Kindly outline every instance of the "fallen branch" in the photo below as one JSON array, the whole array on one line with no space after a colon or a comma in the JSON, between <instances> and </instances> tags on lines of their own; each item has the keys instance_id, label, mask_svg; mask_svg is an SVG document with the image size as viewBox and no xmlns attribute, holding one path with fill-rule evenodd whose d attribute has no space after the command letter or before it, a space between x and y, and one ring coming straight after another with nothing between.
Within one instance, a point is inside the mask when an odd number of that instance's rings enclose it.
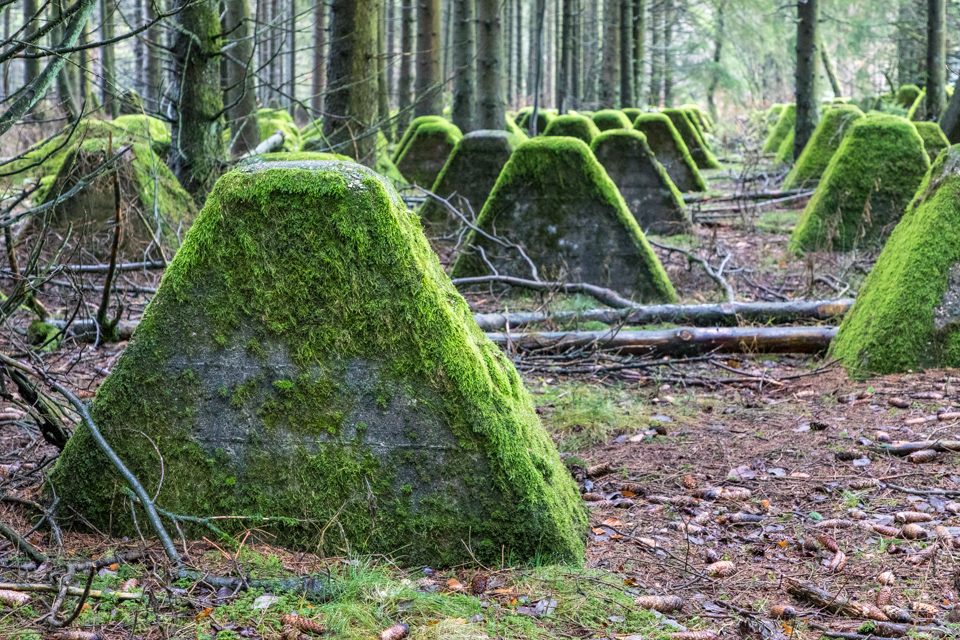
<instances>
[{"instance_id":1,"label":"fallen branch","mask_svg":"<svg viewBox=\"0 0 960 640\"><path fill-rule=\"evenodd\" d=\"M689 260L693 261L701 265L708 277L715 281L724 292L725 296L727 302L731 303L736 301L736 294L734 290L727 280L722 275L723 269L732 256L728 251L722 258L720 265L715 268L705 259L691 252L681 248L664 245L651 241L648 237L648 242L653 246L666 251L679 253L685 256Z\"/></svg>"},{"instance_id":2,"label":"fallen branch","mask_svg":"<svg viewBox=\"0 0 960 640\"><path fill-rule=\"evenodd\" d=\"M486 333L487 337L503 348L512 345L521 351L570 349L595 347L618 351L624 354L649 354L679 356L691 356L706 353L757 353L820 353L826 350L837 331L837 327L773 327L751 328L712 328L681 327L669 330L633 331L535 332L514 334L504 333Z\"/></svg>"},{"instance_id":3,"label":"fallen branch","mask_svg":"<svg viewBox=\"0 0 960 640\"><path fill-rule=\"evenodd\" d=\"M50 584L36 583L0 583L0 589L22 592L36 592L57 593L60 589ZM139 599L144 596L140 593L106 590L101 590L91 589L88 595L89 598L114 598L118 600L132 600ZM84 589L77 587L68 587L66 591L66 595L73 596L83 596Z\"/></svg>"},{"instance_id":4,"label":"fallen branch","mask_svg":"<svg viewBox=\"0 0 960 640\"><path fill-rule=\"evenodd\" d=\"M249 589L260 589L273 593L303 593L309 595L311 600L327 601L335 597L337 592L327 575L310 575L294 578L245 580L237 578L215 576L202 572L186 570L181 570L176 573L177 578L190 580L202 583L215 590L225 587L233 591Z\"/></svg>"},{"instance_id":5,"label":"fallen branch","mask_svg":"<svg viewBox=\"0 0 960 640\"><path fill-rule=\"evenodd\" d=\"M115 272L127 271L150 270L163 270L167 267L166 263L158 261L147 261L143 262L125 263L115 265ZM110 265L106 264L95 264L93 265L65 265L58 268L68 273L105 273L110 269Z\"/></svg>"},{"instance_id":6,"label":"fallen branch","mask_svg":"<svg viewBox=\"0 0 960 640\"><path fill-rule=\"evenodd\" d=\"M835 614L855 618L864 618L864 612L861 606L851 602L839 594L832 594L815 586L787 578L787 592L801 600L811 603L819 608Z\"/></svg>"},{"instance_id":7,"label":"fallen branch","mask_svg":"<svg viewBox=\"0 0 960 640\"><path fill-rule=\"evenodd\" d=\"M451 279L454 286L463 286L475 284L498 283L515 286L537 291L560 291L564 293L577 293L589 295L598 301L611 307L621 309L635 307L634 302L622 297L613 290L586 283L545 282L500 275L483 276Z\"/></svg>"},{"instance_id":8,"label":"fallen branch","mask_svg":"<svg viewBox=\"0 0 960 640\"><path fill-rule=\"evenodd\" d=\"M0 534L16 546L22 552L38 565L42 565L47 560L46 556L35 547L6 524L0 521Z\"/></svg>"},{"instance_id":9,"label":"fallen branch","mask_svg":"<svg viewBox=\"0 0 960 640\"><path fill-rule=\"evenodd\" d=\"M906 456L917 451L927 449L932 449L941 452L953 452L960 451L960 441L938 440L936 441L924 441L894 445L881 445L879 449L882 452L897 456Z\"/></svg>"},{"instance_id":10,"label":"fallen branch","mask_svg":"<svg viewBox=\"0 0 960 640\"><path fill-rule=\"evenodd\" d=\"M276 130L273 134L263 141L253 149L242 155L238 160L242 160L254 156L272 152L282 147L285 138L282 130Z\"/></svg>"},{"instance_id":11,"label":"fallen branch","mask_svg":"<svg viewBox=\"0 0 960 640\"><path fill-rule=\"evenodd\" d=\"M683 201L688 204L692 203L707 202L719 202L737 200L766 200L794 196L804 193L812 194L813 191L806 189L793 189L789 190L776 190L753 192L726 194L721 196L717 196L694 194L683 194Z\"/></svg>"}]
</instances>

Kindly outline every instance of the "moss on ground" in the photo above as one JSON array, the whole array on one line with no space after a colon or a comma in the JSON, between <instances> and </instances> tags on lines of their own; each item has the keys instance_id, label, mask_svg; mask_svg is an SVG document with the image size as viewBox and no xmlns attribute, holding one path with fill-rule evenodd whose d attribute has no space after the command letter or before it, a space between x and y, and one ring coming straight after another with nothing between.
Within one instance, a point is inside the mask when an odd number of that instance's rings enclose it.
<instances>
[{"instance_id":1,"label":"moss on ground","mask_svg":"<svg viewBox=\"0 0 960 640\"><path fill-rule=\"evenodd\" d=\"M451 123L444 121L434 121L421 124L395 164L400 173L409 183L424 186L432 186L453 150L462 137L460 129Z\"/></svg>"},{"instance_id":2,"label":"moss on ground","mask_svg":"<svg viewBox=\"0 0 960 640\"><path fill-rule=\"evenodd\" d=\"M795 104L787 104L782 106L776 121L776 124L762 147L762 153L776 153L779 149L785 137L794 129L796 116L796 108Z\"/></svg>"},{"instance_id":3,"label":"moss on ground","mask_svg":"<svg viewBox=\"0 0 960 640\"><path fill-rule=\"evenodd\" d=\"M840 105L826 110L793 168L784 180L783 189L793 189L808 181L820 179L843 138L856 121L863 118L863 112L854 105Z\"/></svg>"},{"instance_id":4,"label":"moss on ground","mask_svg":"<svg viewBox=\"0 0 960 640\"><path fill-rule=\"evenodd\" d=\"M430 122L440 122L442 123L449 122L441 116L430 115L426 116L419 116L412 121L398 143L391 160L396 164L403 153L419 127L423 124Z\"/></svg>"},{"instance_id":5,"label":"moss on ground","mask_svg":"<svg viewBox=\"0 0 960 640\"><path fill-rule=\"evenodd\" d=\"M670 119L666 115L658 113L640 115L635 121L633 128L646 136L649 145L677 188L682 191L691 192L705 192L708 188L706 182L690 154L688 149Z\"/></svg>"},{"instance_id":6,"label":"moss on ground","mask_svg":"<svg viewBox=\"0 0 960 640\"><path fill-rule=\"evenodd\" d=\"M788 134L781 143L780 147L778 149L774 159L775 164L781 164L792 165L794 162L795 130L791 129Z\"/></svg>"},{"instance_id":7,"label":"moss on ground","mask_svg":"<svg viewBox=\"0 0 960 640\"><path fill-rule=\"evenodd\" d=\"M382 178L363 166L342 162L300 162L236 170L221 177L166 273L130 344L98 391L90 410L102 433L163 509L193 516L235 515L249 519L219 520L217 525L234 532L253 525L277 535L277 544L292 544L342 556L343 552L393 554L406 565L452 566L472 558L495 564L503 557L583 563L586 519L579 493L537 417L530 397L508 358L482 334L427 243L416 217ZM72 437L49 477L62 502L108 533L137 535L118 488L123 484L82 426ZM162 454L164 472L148 439ZM193 536L204 530L187 525Z\"/></svg>"},{"instance_id":8,"label":"moss on ground","mask_svg":"<svg viewBox=\"0 0 960 640\"><path fill-rule=\"evenodd\" d=\"M515 244L524 246L529 257L536 264L542 279L562 278L606 286L641 301L674 302L678 298L663 268L626 205L616 186L584 142L570 137L540 137L520 145L504 168L477 221L477 226L488 234L494 231ZM527 278L531 275L524 260L519 259L516 252L472 231L465 242L466 247L481 247L501 272ZM453 268L453 277L487 275L490 271L476 250L460 254Z\"/></svg>"},{"instance_id":9,"label":"moss on ground","mask_svg":"<svg viewBox=\"0 0 960 640\"><path fill-rule=\"evenodd\" d=\"M913 122L923 141L924 147L932 162L936 159L937 155L944 149L950 146L949 141L939 124L935 122Z\"/></svg>"},{"instance_id":10,"label":"moss on ground","mask_svg":"<svg viewBox=\"0 0 960 640\"><path fill-rule=\"evenodd\" d=\"M850 250L854 248L867 248L882 243L898 222L930 165L919 134L912 123L898 116L878 115L859 119L848 132L827 167L815 192L809 201L790 239L789 250L796 253L815 250Z\"/></svg>"},{"instance_id":11,"label":"moss on ground","mask_svg":"<svg viewBox=\"0 0 960 640\"><path fill-rule=\"evenodd\" d=\"M683 110L677 109L664 109L660 112L669 118L686 145L692 158L700 169L709 169L721 167L719 162L702 138Z\"/></svg>"},{"instance_id":12,"label":"moss on ground","mask_svg":"<svg viewBox=\"0 0 960 640\"><path fill-rule=\"evenodd\" d=\"M577 138L589 145L600 132L593 120L584 116L567 114L559 116L552 121L544 133L545 136L564 136Z\"/></svg>"},{"instance_id":13,"label":"moss on ground","mask_svg":"<svg viewBox=\"0 0 960 640\"><path fill-rule=\"evenodd\" d=\"M840 360L852 375L886 374L930 367L960 367L960 275L956 266L960 260L960 166L960 146L953 146L940 153L886 244L874 267L861 288L854 305L841 324L838 334L831 347L832 356Z\"/></svg>"},{"instance_id":14,"label":"moss on ground","mask_svg":"<svg viewBox=\"0 0 960 640\"><path fill-rule=\"evenodd\" d=\"M592 117L593 122L601 132L616 129L632 129L631 121L622 111L614 109L603 109L595 113Z\"/></svg>"}]
</instances>

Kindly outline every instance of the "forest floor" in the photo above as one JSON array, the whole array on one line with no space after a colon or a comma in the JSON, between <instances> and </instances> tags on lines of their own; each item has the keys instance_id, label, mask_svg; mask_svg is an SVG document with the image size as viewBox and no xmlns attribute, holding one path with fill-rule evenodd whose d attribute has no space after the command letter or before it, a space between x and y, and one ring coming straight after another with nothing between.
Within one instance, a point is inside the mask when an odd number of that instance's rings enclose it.
<instances>
[{"instance_id":1,"label":"forest floor","mask_svg":"<svg viewBox=\"0 0 960 640\"><path fill-rule=\"evenodd\" d=\"M190 574L174 574L157 545L76 530L70 523L79 514L57 513L61 538L41 523L42 479L56 455L19 408L0 402L0 520L23 534L51 560L30 564L10 543L0 542L0 582L18 584L32 600L15 608L0 590L0 638L46 638L49 627L37 620L55 606L62 621L79 603L72 593L59 605L48 588L62 576L65 562L98 561L91 573L81 565L73 582L82 589L89 574L93 591L69 629L98 633L103 638L280 638L285 613L323 622L330 636L367 639L400 622L409 625L410 638L622 638L657 640L685 630L701 632L688 638L841 638L849 640L922 635L960 637L958 552L950 541L960 535L960 455L943 453L920 465L880 450L883 441L960 440L960 372L939 370L854 381L824 357L745 354L687 362L636 360L637 367L606 370L591 359L592 373L569 373L570 363L530 367L514 353L544 423L584 493L590 520L585 567L471 565L445 570L399 568L387 558L324 557L272 547L268 533L253 529L231 541L206 538L181 542ZM742 300L816 299L855 293L876 256L867 252L825 253L802 259L786 254L787 237L802 198L759 210L742 204L732 217L705 216L696 236L661 238L657 242L686 249L716 264L732 253L724 272ZM84 398L90 398L124 349L125 343L97 346L69 343L39 355L45 366ZM684 303L720 300L716 283L683 254L657 249ZM47 285L50 310L95 309L98 294L73 287ZM594 305L579 297L533 296L509 299L510 308L578 309ZM879 607L890 602L920 628L883 626ZM506 301L486 292L466 296L477 313L503 309ZM159 273L124 273L123 286L156 287ZM131 320L141 314L148 297L132 290L122 294ZM306 591L284 589L271 578L317 577ZM200 580L202 574L240 578L249 584L216 588ZM23 335L13 332L4 346L8 353L27 353ZM712 186L728 192L738 184L718 176ZM827 602L809 598L819 588Z\"/></svg>"}]
</instances>

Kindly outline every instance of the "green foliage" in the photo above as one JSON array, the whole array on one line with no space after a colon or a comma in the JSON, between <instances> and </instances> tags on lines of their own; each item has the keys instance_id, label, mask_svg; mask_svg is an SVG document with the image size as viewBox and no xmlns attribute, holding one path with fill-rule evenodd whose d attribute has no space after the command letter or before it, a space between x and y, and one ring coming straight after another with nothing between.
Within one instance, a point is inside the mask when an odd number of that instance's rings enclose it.
<instances>
[{"instance_id":1,"label":"green foliage","mask_svg":"<svg viewBox=\"0 0 960 640\"><path fill-rule=\"evenodd\" d=\"M257 120L260 133L260 141L262 142L279 130L284 134L283 148L287 151L295 151L299 150L302 140L298 129L289 113L285 110L265 108L257 110Z\"/></svg>"},{"instance_id":2,"label":"green foliage","mask_svg":"<svg viewBox=\"0 0 960 640\"><path fill-rule=\"evenodd\" d=\"M543 408L543 424L554 438L561 451L578 452L604 443L611 437L628 428L638 428L637 415L642 411L642 404L636 396L620 388L578 384L561 384L549 387L539 402ZM579 330L602 330L602 328L580 323L575 327Z\"/></svg>"},{"instance_id":3,"label":"green foliage","mask_svg":"<svg viewBox=\"0 0 960 640\"><path fill-rule=\"evenodd\" d=\"M900 218L930 165L917 129L908 120L895 116L877 115L859 119L846 134L829 163L814 194L808 203L790 239L789 251L799 253L806 251L830 249L844 251L877 244L883 241Z\"/></svg>"},{"instance_id":4,"label":"green foliage","mask_svg":"<svg viewBox=\"0 0 960 640\"><path fill-rule=\"evenodd\" d=\"M923 141L924 147L933 162L936 158L940 151L950 146L949 141L938 123L934 122L913 122Z\"/></svg>"},{"instance_id":5,"label":"green foliage","mask_svg":"<svg viewBox=\"0 0 960 640\"><path fill-rule=\"evenodd\" d=\"M796 105L792 104L783 105L777 119L775 127L765 142L762 148L762 153L776 153L779 149L783 141L789 134L794 129L796 117Z\"/></svg>"},{"instance_id":6,"label":"green foliage","mask_svg":"<svg viewBox=\"0 0 960 640\"><path fill-rule=\"evenodd\" d=\"M632 129L631 120L627 117L623 111L612 109L603 109L595 113L592 117L593 122L601 132L616 129Z\"/></svg>"},{"instance_id":7,"label":"green foliage","mask_svg":"<svg viewBox=\"0 0 960 640\"><path fill-rule=\"evenodd\" d=\"M843 105L825 110L821 119L799 157L795 165L784 180L783 189L794 189L808 180L816 180L821 177L847 131L851 128L854 123L863 117L863 113L857 107Z\"/></svg>"},{"instance_id":8,"label":"green foliage","mask_svg":"<svg viewBox=\"0 0 960 640\"><path fill-rule=\"evenodd\" d=\"M565 136L577 138L589 145L596 136L600 134L600 130L593 120L580 115L574 115L568 114L559 116L551 121L543 135L547 136Z\"/></svg>"}]
</instances>

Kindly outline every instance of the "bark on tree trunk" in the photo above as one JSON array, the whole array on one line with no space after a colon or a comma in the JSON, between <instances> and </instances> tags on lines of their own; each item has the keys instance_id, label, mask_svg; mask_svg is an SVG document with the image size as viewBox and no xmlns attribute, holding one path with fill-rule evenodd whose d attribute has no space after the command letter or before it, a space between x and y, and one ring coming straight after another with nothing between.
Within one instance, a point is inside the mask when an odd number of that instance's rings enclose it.
<instances>
[{"instance_id":1,"label":"bark on tree trunk","mask_svg":"<svg viewBox=\"0 0 960 640\"><path fill-rule=\"evenodd\" d=\"M220 112L224 106L219 85L220 76L219 61L221 50L219 8L217 0L177 0L174 6L180 10L175 17L178 27L174 32L172 47L171 93L176 114L171 135L171 167L182 186L201 204L219 176L221 163L225 153Z\"/></svg>"},{"instance_id":2,"label":"bark on tree trunk","mask_svg":"<svg viewBox=\"0 0 960 640\"><path fill-rule=\"evenodd\" d=\"M40 58L26 58L24 61L24 86L28 85L36 79L40 73ZM38 10L38 4L37 0L23 0L23 24L31 24L36 25L40 22L35 15ZM37 53L36 47L29 47L24 51L27 53ZM27 31L33 30L28 28Z\"/></svg>"},{"instance_id":3,"label":"bark on tree trunk","mask_svg":"<svg viewBox=\"0 0 960 640\"><path fill-rule=\"evenodd\" d=\"M3 98L5 99L10 96L9 75L10 61L4 61L0 72L2 72L2 84ZM12 8L8 6L4 9L3 26L4 41L9 41L11 28L11 14ZM59 41L59 38L55 38L54 42Z\"/></svg>"},{"instance_id":4,"label":"bark on tree trunk","mask_svg":"<svg viewBox=\"0 0 960 640\"><path fill-rule=\"evenodd\" d=\"M146 110L152 113L160 112L160 106L162 82L162 73L160 61L162 40L162 29L156 25L146 31L144 87L143 97ZM147 9L147 20L151 22L157 18L158 13L156 4L157 0L145 0Z\"/></svg>"},{"instance_id":5,"label":"bark on tree trunk","mask_svg":"<svg viewBox=\"0 0 960 640\"><path fill-rule=\"evenodd\" d=\"M565 114L570 106L569 102L572 95L572 88L574 72L574 60L573 47L574 41L573 28L575 0L563 0L561 36L561 52L559 70L557 104L561 114Z\"/></svg>"},{"instance_id":6,"label":"bark on tree trunk","mask_svg":"<svg viewBox=\"0 0 960 640\"><path fill-rule=\"evenodd\" d=\"M473 130L474 88L474 62L475 28L473 0L454 0L453 13L453 23L455 35L453 42L453 60L454 86L452 112L452 121L464 134Z\"/></svg>"},{"instance_id":7,"label":"bark on tree trunk","mask_svg":"<svg viewBox=\"0 0 960 640\"><path fill-rule=\"evenodd\" d=\"M390 116L389 97L387 85L386 34L386 13L384 3L388 0L380 0L378 7L377 46L377 56L376 60L378 84L378 116L381 130L388 141L393 140L393 131Z\"/></svg>"},{"instance_id":8,"label":"bark on tree trunk","mask_svg":"<svg viewBox=\"0 0 960 640\"><path fill-rule=\"evenodd\" d=\"M321 117L324 108L325 66L326 61L325 48L327 5L326 0L315 0L314 29L314 39L311 108L315 119Z\"/></svg>"},{"instance_id":9,"label":"bark on tree trunk","mask_svg":"<svg viewBox=\"0 0 960 640\"><path fill-rule=\"evenodd\" d=\"M68 65L58 73L56 82L59 101L71 123L81 116L76 88L72 80L70 69L72 65ZM60 42L62 35L62 26L56 26L51 33L51 42ZM59 19L61 12L61 7L58 2L51 5L53 20ZM4 96L9 95L7 68L8 63L4 63ZM9 40L9 20L5 24L6 40ZM9 18L9 9L8 7L6 17Z\"/></svg>"},{"instance_id":10,"label":"bark on tree trunk","mask_svg":"<svg viewBox=\"0 0 960 640\"><path fill-rule=\"evenodd\" d=\"M377 110L377 92L378 88L376 68L377 38L377 8L380 0L333 0L330 39L336 46L331 46L328 68L328 91L323 128L324 135L336 152L352 156L359 162L372 164L375 160L376 136L373 131Z\"/></svg>"},{"instance_id":11,"label":"bark on tree trunk","mask_svg":"<svg viewBox=\"0 0 960 640\"><path fill-rule=\"evenodd\" d=\"M954 92L944 113L940 121L940 125L951 144L955 144L960 143L960 78L959 76L954 87Z\"/></svg>"},{"instance_id":12,"label":"bark on tree trunk","mask_svg":"<svg viewBox=\"0 0 960 640\"><path fill-rule=\"evenodd\" d=\"M927 0L900 0L900 5L896 27L898 81L899 85L910 84L923 85L926 67L923 44L925 36L927 20Z\"/></svg>"},{"instance_id":13,"label":"bark on tree trunk","mask_svg":"<svg viewBox=\"0 0 960 640\"><path fill-rule=\"evenodd\" d=\"M582 12L583 8L580 0L573 0L573 12L571 30L571 53L572 59L570 64L569 93L573 105L578 106L580 101L583 96L581 66L583 48L581 43L582 31Z\"/></svg>"},{"instance_id":14,"label":"bark on tree trunk","mask_svg":"<svg viewBox=\"0 0 960 640\"><path fill-rule=\"evenodd\" d=\"M416 105L415 116L432 115L440 115L442 111L442 87L440 81L440 0L415 0L418 8L417 23L418 30L417 41Z\"/></svg>"},{"instance_id":15,"label":"bark on tree trunk","mask_svg":"<svg viewBox=\"0 0 960 640\"><path fill-rule=\"evenodd\" d=\"M707 93L707 101L711 117L715 123L718 121L718 112L715 101L715 96L720 80L721 72L722 48L724 43L725 31L725 12L727 0L719 0L716 5L713 63L713 68L711 71L711 78Z\"/></svg>"},{"instance_id":16,"label":"bark on tree trunk","mask_svg":"<svg viewBox=\"0 0 960 640\"><path fill-rule=\"evenodd\" d=\"M935 121L939 120L946 99L945 88L946 79L945 66L946 0L928 0L927 58L926 113L925 119Z\"/></svg>"},{"instance_id":17,"label":"bark on tree trunk","mask_svg":"<svg viewBox=\"0 0 960 640\"><path fill-rule=\"evenodd\" d=\"M621 0L606 0L604 7L604 22L602 53L602 63L598 91L598 100L600 108L616 108L620 71L619 67L620 59L620 46L619 42L620 28L620 6Z\"/></svg>"},{"instance_id":18,"label":"bark on tree trunk","mask_svg":"<svg viewBox=\"0 0 960 640\"><path fill-rule=\"evenodd\" d=\"M281 90L283 85L282 76L282 32L280 26L280 0L271 0L270 5L270 56L269 75L271 90L271 98L270 105L274 108L281 108L281 98L278 90Z\"/></svg>"},{"instance_id":19,"label":"bark on tree trunk","mask_svg":"<svg viewBox=\"0 0 960 640\"><path fill-rule=\"evenodd\" d=\"M633 60L634 82L634 97L637 107L643 102L645 48L646 26L646 0L633 0Z\"/></svg>"},{"instance_id":20,"label":"bark on tree trunk","mask_svg":"<svg viewBox=\"0 0 960 640\"><path fill-rule=\"evenodd\" d=\"M522 0L516 0L515 13L515 30L516 52L516 61L515 90L514 95L516 100L522 101L524 94L524 85L523 62L525 58L522 45L523 41L522 37L523 31L523 4Z\"/></svg>"},{"instance_id":21,"label":"bark on tree trunk","mask_svg":"<svg viewBox=\"0 0 960 640\"><path fill-rule=\"evenodd\" d=\"M225 95L227 123L230 128L232 143L230 151L233 158L241 156L257 146L260 141L260 133L256 118L257 109L253 70L253 44L250 38L251 32L250 10L247 0L225 0L225 9L223 21L227 41L231 46L228 56L225 56L227 89Z\"/></svg>"},{"instance_id":22,"label":"bark on tree trunk","mask_svg":"<svg viewBox=\"0 0 960 640\"><path fill-rule=\"evenodd\" d=\"M634 0L621 0L620 11L620 106L623 108L635 106L634 91L634 60L633 43L634 21L633 13L634 5Z\"/></svg>"},{"instance_id":23,"label":"bark on tree trunk","mask_svg":"<svg viewBox=\"0 0 960 640\"><path fill-rule=\"evenodd\" d=\"M79 53L79 62L78 66L79 80L79 95L81 105L85 104L85 111L91 111L95 106L91 103L92 93L90 58L89 50L83 48ZM78 40L78 45L81 46L88 44L89 40L89 28L88 24L84 24Z\"/></svg>"},{"instance_id":24,"label":"bark on tree trunk","mask_svg":"<svg viewBox=\"0 0 960 640\"><path fill-rule=\"evenodd\" d=\"M672 96L673 82L673 62L672 39L675 14L673 0L665 0L663 12L664 29L663 36L663 101L665 105L670 106L673 102Z\"/></svg>"},{"instance_id":25,"label":"bark on tree trunk","mask_svg":"<svg viewBox=\"0 0 960 640\"><path fill-rule=\"evenodd\" d=\"M650 25L651 37L651 45L650 49L651 67L649 95L649 105L656 107L662 104L663 69L662 65L663 55L662 45L663 25L663 0L652 0Z\"/></svg>"},{"instance_id":26,"label":"bark on tree trunk","mask_svg":"<svg viewBox=\"0 0 960 640\"><path fill-rule=\"evenodd\" d=\"M498 10L499 0L477 0L477 59L479 75L478 80L478 89L479 107L477 115L478 128L502 130L506 127L503 82L502 30Z\"/></svg>"},{"instance_id":27,"label":"bark on tree trunk","mask_svg":"<svg viewBox=\"0 0 960 640\"><path fill-rule=\"evenodd\" d=\"M511 0L504 1L504 16L502 28L504 47L504 58L505 62L504 73L505 108L509 109L513 101L512 93L514 85L514 62L516 59L516 55L514 51L514 37L513 20L515 4Z\"/></svg>"},{"instance_id":28,"label":"bark on tree trunk","mask_svg":"<svg viewBox=\"0 0 960 640\"><path fill-rule=\"evenodd\" d=\"M393 99L395 95L396 84L395 69L393 63L393 59L396 48L396 0L384 0L387 4L387 13L385 29L386 33L386 58L385 62L387 71L387 91L389 104L393 105Z\"/></svg>"},{"instance_id":29,"label":"bark on tree trunk","mask_svg":"<svg viewBox=\"0 0 960 640\"><path fill-rule=\"evenodd\" d=\"M119 115L119 103L116 99L116 90L115 57L114 44L101 46L101 98L106 111L113 119ZM102 40L108 40L114 38L114 19L116 4L115 0L101 0L100 7Z\"/></svg>"},{"instance_id":30,"label":"bark on tree trunk","mask_svg":"<svg viewBox=\"0 0 960 640\"><path fill-rule=\"evenodd\" d=\"M831 88L836 98L842 98L842 90L837 79L831 59L821 38L819 44L819 48L821 56L821 60L826 74L831 85Z\"/></svg>"},{"instance_id":31,"label":"bark on tree trunk","mask_svg":"<svg viewBox=\"0 0 960 640\"><path fill-rule=\"evenodd\" d=\"M296 0L290 0L289 6L290 14L288 21L288 35L287 40L289 48L287 56L287 92L293 101L290 108L290 112L295 118L299 107L295 101L296 95L296 23L297 11L296 4Z\"/></svg>"},{"instance_id":32,"label":"bark on tree trunk","mask_svg":"<svg viewBox=\"0 0 960 640\"><path fill-rule=\"evenodd\" d=\"M819 0L808 0L797 3L798 18L796 54L796 112L794 158L799 156L814 130L819 118L819 108L816 89L819 34Z\"/></svg>"},{"instance_id":33,"label":"bark on tree trunk","mask_svg":"<svg viewBox=\"0 0 960 640\"><path fill-rule=\"evenodd\" d=\"M398 130L402 133L406 131L411 120L413 78L412 74L414 43L414 15L413 0L400 0L401 26L401 53L398 82Z\"/></svg>"}]
</instances>

